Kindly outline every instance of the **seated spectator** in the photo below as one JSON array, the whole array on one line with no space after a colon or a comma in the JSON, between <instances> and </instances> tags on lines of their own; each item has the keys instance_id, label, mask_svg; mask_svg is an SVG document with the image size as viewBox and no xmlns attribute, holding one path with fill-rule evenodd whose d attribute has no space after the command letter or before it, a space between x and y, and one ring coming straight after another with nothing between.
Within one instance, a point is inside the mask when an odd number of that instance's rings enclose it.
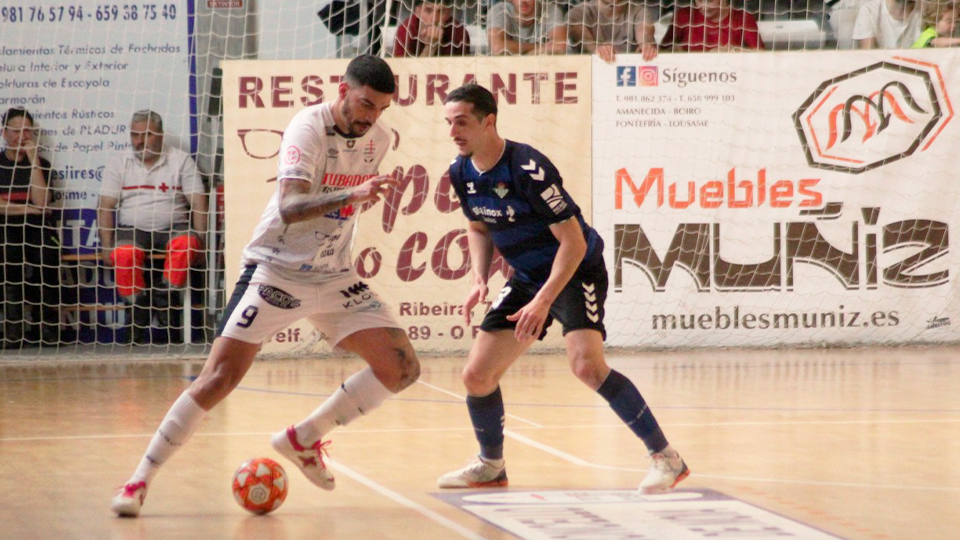
<instances>
[{"instance_id":1,"label":"seated spectator","mask_svg":"<svg viewBox=\"0 0 960 540\"><path fill-rule=\"evenodd\" d=\"M694 6L677 7L673 20L662 41L664 50L691 52L704 52L711 51L724 52L750 50L761 50L765 48L759 33L755 19L748 12L731 7L728 0L695 0Z\"/></svg>"},{"instance_id":2,"label":"seated spectator","mask_svg":"<svg viewBox=\"0 0 960 540\"><path fill-rule=\"evenodd\" d=\"M469 55L471 50L469 35L463 25L453 17L451 6L453 0L420 0L414 8L412 15L402 22L397 31L392 55L396 57L462 56Z\"/></svg>"},{"instance_id":3,"label":"seated spectator","mask_svg":"<svg viewBox=\"0 0 960 540\"><path fill-rule=\"evenodd\" d=\"M8 349L41 344L56 345L59 341L59 237L48 204L50 200L49 186L50 162L40 156L33 116L26 109L15 107L7 110L2 118L2 137L5 145L0 155L0 257L0 279L3 308L2 348Z\"/></svg>"},{"instance_id":4,"label":"seated spectator","mask_svg":"<svg viewBox=\"0 0 960 540\"><path fill-rule=\"evenodd\" d=\"M920 23L920 12L914 0L868 0L860 5L852 36L859 49L900 49L909 48L918 39L921 32Z\"/></svg>"},{"instance_id":5,"label":"seated spectator","mask_svg":"<svg viewBox=\"0 0 960 540\"><path fill-rule=\"evenodd\" d=\"M573 53L595 53L606 62L614 62L616 53L642 53L644 61L651 61L657 54L657 47L654 35L654 25L657 15L657 8L628 0L591 0L571 7L567 17L570 49Z\"/></svg>"},{"instance_id":6,"label":"seated spectator","mask_svg":"<svg viewBox=\"0 0 960 540\"><path fill-rule=\"evenodd\" d=\"M109 253L109 263L115 267L115 279L119 294L134 305L134 341L141 343L148 342L150 337L151 306L155 307L161 327L169 323L170 287L179 288L186 284L189 266L201 260L202 239L207 229L208 203L198 169L190 155L175 146L165 143L161 117L155 112L147 110L134 113L130 126L132 149L111 159L104 172L98 214L101 249ZM161 283L151 279L149 291L144 269L149 268L148 255L157 252L165 254Z\"/></svg>"},{"instance_id":7,"label":"seated spectator","mask_svg":"<svg viewBox=\"0 0 960 540\"><path fill-rule=\"evenodd\" d=\"M952 37L957 25L958 18L960 18L960 5L954 1L946 1L928 0L922 5L921 14L921 22L925 29L914 43L911 48L946 47L960 46L960 38Z\"/></svg>"},{"instance_id":8,"label":"seated spectator","mask_svg":"<svg viewBox=\"0 0 960 540\"><path fill-rule=\"evenodd\" d=\"M567 48L567 28L564 16L559 6L549 0L507 0L494 5L487 13L487 30L491 53L495 55L564 54Z\"/></svg>"}]
</instances>

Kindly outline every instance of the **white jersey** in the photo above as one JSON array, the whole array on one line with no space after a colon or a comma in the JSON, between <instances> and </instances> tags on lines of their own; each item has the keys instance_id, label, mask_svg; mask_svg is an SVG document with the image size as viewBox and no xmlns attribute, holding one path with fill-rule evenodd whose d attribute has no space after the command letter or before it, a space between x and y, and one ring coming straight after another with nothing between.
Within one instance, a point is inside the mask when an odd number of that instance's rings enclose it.
<instances>
[{"instance_id":1,"label":"white jersey","mask_svg":"<svg viewBox=\"0 0 960 540\"><path fill-rule=\"evenodd\" d=\"M312 185L310 194L325 194L356 186L377 175L378 168L388 149L391 137L389 131L378 123L374 124L363 137L348 138L336 130L330 102L305 108L294 117L284 133L279 154L278 182L286 178L308 180ZM333 280L353 271L351 247L359 209L351 205L313 219L288 225L283 223L279 211L279 185L242 256L244 264L265 263L286 279L318 283Z\"/></svg>"}]
</instances>

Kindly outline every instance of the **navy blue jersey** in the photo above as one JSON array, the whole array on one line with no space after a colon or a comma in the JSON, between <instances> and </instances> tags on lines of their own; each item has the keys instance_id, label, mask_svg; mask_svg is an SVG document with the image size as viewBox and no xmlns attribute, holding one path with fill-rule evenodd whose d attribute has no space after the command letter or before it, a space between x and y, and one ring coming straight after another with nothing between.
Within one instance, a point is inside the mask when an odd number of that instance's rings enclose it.
<instances>
[{"instance_id":1,"label":"navy blue jersey","mask_svg":"<svg viewBox=\"0 0 960 540\"><path fill-rule=\"evenodd\" d=\"M570 219L577 219L587 242L587 251L580 268L598 264L602 259L602 241L596 231L586 224L577 205L563 188L560 174L547 157L528 145L506 140L504 153L493 168L483 173L478 172L469 158L460 156L450 165L450 180L459 198L464 213L470 221L482 221L490 232L494 244L516 272L518 278L540 287L548 278L560 244L549 229L550 225Z\"/></svg>"}]
</instances>

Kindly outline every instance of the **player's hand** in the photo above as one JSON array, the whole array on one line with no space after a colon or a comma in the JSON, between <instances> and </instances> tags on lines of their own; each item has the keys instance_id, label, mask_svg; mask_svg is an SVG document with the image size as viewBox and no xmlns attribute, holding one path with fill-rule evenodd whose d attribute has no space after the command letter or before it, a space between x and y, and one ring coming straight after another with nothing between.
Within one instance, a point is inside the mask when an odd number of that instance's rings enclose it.
<instances>
[{"instance_id":1,"label":"player's hand","mask_svg":"<svg viewBox=\"0 0 960 540\"><path fill-rule=\"evenodd\" d=\"M658 52L658 46L654 43L645 43L641 45L641 51L643 60L647 62L651 61L657 56Z\"/></svg>"},{"instance_id":2,"label":"player's hand","mask_svg":"<svg viewBox=\"0 0 960 540\"><path fill-rule=\"evenodd\" d=\"M432 46L439 43L441 41L443 34L443 28L441 25L431 24L423 24L420 28L420 41Z\"/></svg>"},{"instance_id":3,"label":"player's hand","mask_svg":"<svg viewBox=\"0 0 960 540\"><path fill-rule=\"evenodd\" d=\"M390 189L394 188L398 185L398 181L392 176L381 175L370 179L354 189L354 191L351 195L351 203L363 203L367 202L376 203Z\"/></svg>"},{"instance_id":4,"label":"player's hand","mask_svg":"<svg viewBox=\"0 0 960 540\"><path fill-rule=\"evenodd\" d=\"M38 155L39 151L39 147L34 139L25 139L21 144L20 150L23 151L31 165L38 165L39 163Z\"/></svg>"},{"instance_id":5,"label":"player's hand","mask_svg":"<svg viewBox=\"0 0 960 540\"><path fill-rule=\"evenodd\" d=\"M465 324L469 327L471 323L471 317L472 309L477 305L485 301L488 294L488 287L485 283L475 282L465 300L463 307Z\"/></svg>"},{"instance_id":6,"label":"player's hand","mask_svg":"<svg viewBox=\"0 0 960 540\"><path fill-rule=\"evenodd\" d=\"M518 342L523 342L532 341L539 337L542 331L549 312L550 305L541 302L535 297L532 301L515 313L506 317L507 320L517 323L515 331L515 337Z\"/></svg>"},{"instance_id":7,"label":"player's hand","mask_svg":"<svg viewBox=\"0 0 960 540\"><path fill-rule=\"evenodd\" d=\"M603 61L607 63L613 63L615 60L615 51L613 46L609 44L605 44L601 45L597 45L596 52Z\"/></svg>"}]
</instances>

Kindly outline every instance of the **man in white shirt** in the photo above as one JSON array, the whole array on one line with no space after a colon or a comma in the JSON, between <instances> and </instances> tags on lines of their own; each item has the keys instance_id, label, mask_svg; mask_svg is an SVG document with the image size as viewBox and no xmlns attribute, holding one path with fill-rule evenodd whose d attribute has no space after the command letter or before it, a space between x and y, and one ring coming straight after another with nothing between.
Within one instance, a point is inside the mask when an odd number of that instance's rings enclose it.
<instances>
[{"instance_id":1,"label":"man in white shirt","mask_svg":"<svg viewBox=\"0 0 960 540\"><path fill-rule=\"evenodd\" d=\"M323 459L329 442L322 438L333 429L371 412L391 396L409 386L419 377L419 362L407 337L376 293L356 274L350 258L350 244L360 204L374 202L397 184L394 178L376 174L390 143L389 131L375 122L391 102L395 88L393 72L383 59L367 54L351 60L334 102L311 106L299 112L285 130L279 156L278 187L242 256L245 268L227 307L210 354L200 375L172 406L153 437L136 471L112 501L112 510L120 516L137 517L150 481L164 462L185 443L204 415L239 385L266 337L304 317L314 324L331 345L359 354L370 366L345 380L337 391L303 421L273 435L271 446L296 465L313 484L330 491L336 484Z\"/></svg>"},{"instance_id":2,"label":"man in white shirt","mask_svg":"<svg viewBox=\"0 0 960 540\"><path fill-rule=\"evenodd\" d=\"M567 47L567 29L564 15L559 6L555 3L544 0L507 0L494 4L487 13L487 31L492 55L503 55L565 54Z\"/></svg>"},{"instance_id":3,"label":"man in white shirt","mask_svg":"<svg viewBox=\"0 0 960 540\"><path fill-rule=\"evenodd\" d=\"M910 48L921 32L920 10L914 0L869 0L860 5L852 36L854 42L859 49L903 49Z\"/></svg>"},{"instance_id":4,"label":"man in white shirt","mask_svg":"<svg viewBox=\"0 0 960 540\"><path fill-rule=\"evenodd\" d=\"M115 279L119 294L134 305L134 324L135 342L148 341L151 309L156 308L161 326L167 326L170 288L181 288L186 284L189 267L202 259L201 250L208 221L208 204L204 186L193 158L178 147L165 143L162 119L156 112L144 110L134 113L130 124L131 150L114 157L105 168L98 211L98 223L101 249L109 255L108 262L115 267ZM151 253L164 253L162 284L150 278L150 258Z\"/></svg>"}]
</instances>

